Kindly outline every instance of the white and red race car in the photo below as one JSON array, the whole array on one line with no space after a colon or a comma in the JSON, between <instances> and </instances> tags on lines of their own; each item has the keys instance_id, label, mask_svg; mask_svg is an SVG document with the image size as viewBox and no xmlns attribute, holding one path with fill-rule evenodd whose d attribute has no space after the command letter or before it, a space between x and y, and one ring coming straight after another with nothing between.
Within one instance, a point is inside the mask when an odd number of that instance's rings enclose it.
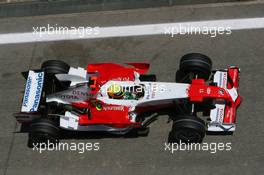
<instances>
[{"instance_id":1,"label":"white and red race car","mask_svg":"<svg viewBox=\"0 0 264 175\"><path fill-rule=\"evenodd\" d=\"M183 56L180 62L180 67L176 74L176 83L170 82L156 82L156 76L151 74L146 74L149 68L149 64L145 63L126 63L126 65L122 65L111 63L88 64L86 68L74 68L63 62L58 60L51 60L44 62L39 70L31 70L22 73L27 80L21 110L20 112L15 114L17 121L22 123L26 122L30 124L29 137L33 142L58 141L61 129L76 131L104 131L119 134L125 134L135 130L138 134L147 134L149 130L149 125L161 114L168 113L173 124L169 137L169 142L202 142L206 132L231 133L235 130L236 111L241 101L241 97L238 93L239 71L239 67L229 67L226 69L212 71L212 62L207 56L197 53L192 53ZM200 116L207 116L206 123Z\"/></svg>"}]
</instances>

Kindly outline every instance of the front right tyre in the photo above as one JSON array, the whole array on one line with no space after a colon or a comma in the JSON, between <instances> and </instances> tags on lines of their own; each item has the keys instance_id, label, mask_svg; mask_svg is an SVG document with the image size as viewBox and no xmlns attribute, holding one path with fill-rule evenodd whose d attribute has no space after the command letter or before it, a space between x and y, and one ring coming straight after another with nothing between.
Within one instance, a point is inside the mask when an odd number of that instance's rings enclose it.
<instances>
[{"instance_id":1,"label":"front right tyre","mask_svg":"<svg viewBox=\"0 0 264 175\"><path fill-rule=\"evenodd\" d=\"M172 129L169 135L169 142L176 143L187 143L185 144L192 143L201 143L205 135L205 125L204 121L196 116L189 115L186 115L182 116L178 116L177 119L174 120L173 123Z\"/></svg>"}]
</instances>

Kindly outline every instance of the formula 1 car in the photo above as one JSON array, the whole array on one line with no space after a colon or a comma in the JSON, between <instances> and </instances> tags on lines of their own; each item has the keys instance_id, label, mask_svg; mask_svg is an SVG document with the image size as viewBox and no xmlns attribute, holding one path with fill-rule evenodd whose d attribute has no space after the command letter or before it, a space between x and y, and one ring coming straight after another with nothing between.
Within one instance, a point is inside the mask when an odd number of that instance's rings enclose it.
<instances>
[{"instance_id":1,"label":"formula 1 car","mask_svg":"<svg viewBox=\"0 0 264 175\"><path fill-rule=\"evenodd\" d=\"M29 139L34 142L58 142L61 130L80 131L104 131L117 134L125 134L134 131L140 135L147 135L149 129L149 125L163 112L170 114L169 120L173 122L171 131L169 134L169 141L174 142L197 143L202 142L206 132L231 133L235 130L236 111L241 101L241 97L238 93L238 86L240 69L234 66L221 70L212 70L212 62L209 57L199 53L191 53L181 57L179 69L176 73L176 83L170 82L156 82L156 76L152 74L146 74L149 68L149 64L145 63L128 63L124 64L104 63L88 64L86 68L74 68L62 61L56 60L50 60L46 61L42 64L41 69L35 70L31 70L22 73L27 80L22 104L21 111L15 114L17 121L22 123L26 122L30 124ZM207 120L202 120L202 116L207 116Z\"/></svg>"}]
</instances>

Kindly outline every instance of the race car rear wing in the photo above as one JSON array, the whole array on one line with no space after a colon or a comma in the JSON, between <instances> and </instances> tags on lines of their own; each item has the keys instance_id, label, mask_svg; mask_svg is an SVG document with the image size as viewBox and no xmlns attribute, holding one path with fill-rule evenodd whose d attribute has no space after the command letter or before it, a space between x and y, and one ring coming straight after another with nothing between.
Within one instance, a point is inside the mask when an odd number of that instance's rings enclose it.
<instances>
[{"instance_id":1,"label":"race car rear wing","mask_svg":"<svg viewBox=\"0 0 264 175\"><path fill-rule=\"evenodd\" d=\"M38 71L40 72L37 72L30 70L28 73L26 85L21 110L21 112L36 112L38 109L39 104L41 99L43 86L44 82L44 72Z\"/></svg>"}]
</instances>

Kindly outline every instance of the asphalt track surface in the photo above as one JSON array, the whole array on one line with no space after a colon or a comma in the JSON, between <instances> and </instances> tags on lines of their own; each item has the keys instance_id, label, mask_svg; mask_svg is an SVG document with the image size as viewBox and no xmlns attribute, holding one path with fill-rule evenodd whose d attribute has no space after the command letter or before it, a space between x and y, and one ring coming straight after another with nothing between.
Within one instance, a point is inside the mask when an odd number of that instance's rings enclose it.
<instances>
[{"instance_id":1,"label":"asphalt track surface","mask_svg":"<svg viewBox=\"0 0 264 175\"><path fill-rule=\"evenodd\" d=\"M264 121L263 117L264 109L263 95L264 53L264 29L246 30L236 31L229 35L220 36L213 38L203 35L187 35L171 38L167 36L146 36L102 39L16 44L0 45L0 146L0 172L7 175L18 174L22 175L27 174L100 174L202 174L263 174L264 152ZM100 142L100 151L87 151L81 155L75 151L47 151L40 153L27 147L27 134L19 133L20 126L11 115L19 110L24 86L24 81L19 72L32 68L38 68L43 60L54 59L61 59L74 66L84 66L88 63L101 62L116 62L121 63L129 61L145 61L151 64L150 73L156 73L159 81L173 82L175 73L181 56L190 52L201 52L211 57L215 68L224 68L228 65L238 65L241 69L240 92L244 100L238 111L236 132L229 136L206 136L203 142L210 143L215 142L232 143L232 149L228 151L217 151L214 155L208 151L175 151L173 154L164 150L164 145L171 127L171 123L167 124L168 116L160 116L157 122L153 123L148 137L129 138L121 137L114 137L107 135L91 135L87 134L86 138L67 138L61 142L74 143ZM145 10L153 15L140 16L143 10L116 12L83 14L78 15L52 16L28 18L1 19L0 33L28 31L32 25L44 24L48 22L61 24L76 25L96 19L93 24L98 23L108 25L113 22L117 25L123 24L164 22L180 21L248 17L264 17L264 7L261 3L257 5L233 5L226 7L217 6L199 7L171 8L151 9ZM112 16L111 20L107 20L104 16Z\"/></svg>"}]
</instances>

